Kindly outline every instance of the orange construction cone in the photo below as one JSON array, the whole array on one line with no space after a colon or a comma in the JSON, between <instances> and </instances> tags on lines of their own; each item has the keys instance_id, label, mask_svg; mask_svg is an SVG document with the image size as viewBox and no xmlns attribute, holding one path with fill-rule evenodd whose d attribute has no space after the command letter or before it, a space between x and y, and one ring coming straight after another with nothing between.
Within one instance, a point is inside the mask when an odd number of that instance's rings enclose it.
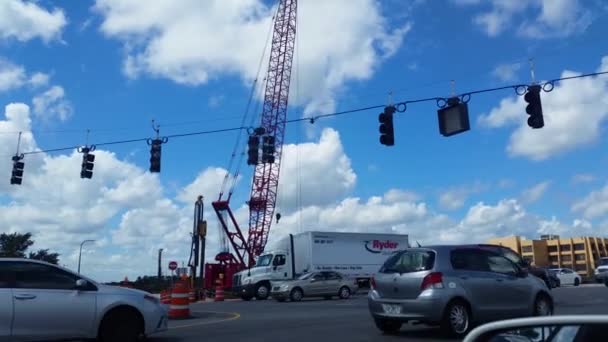
<instances>
[{"instance_id":1,"label":"orange construction cone","mask_svg":"<svg viewBox=\"0 0 608 342\"><path fill-rule=\"evenodd\" d=\"M189 289L187 284L181 282L177 282L174 287L171 294L171 303L169 309L169 319L184 319L190 317L189 300Z\"/></svg>"},{"instance_id":2,"label":"orange construction cone","mask_svg":"<svg viewBox=\"0 0 608 342\"><path fill-rule=\"evenodd\" d=\"M224 297L223 278L223 274L220 274L219 277L216 282L216 288L214 301L224 301Z\"/></svg>"}]
</instances>

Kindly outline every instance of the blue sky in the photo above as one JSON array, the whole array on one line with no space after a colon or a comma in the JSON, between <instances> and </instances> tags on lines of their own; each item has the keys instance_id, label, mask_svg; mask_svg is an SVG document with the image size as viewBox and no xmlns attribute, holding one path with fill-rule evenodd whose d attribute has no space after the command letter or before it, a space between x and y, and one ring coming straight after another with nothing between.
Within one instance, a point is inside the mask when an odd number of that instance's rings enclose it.
<instances>
[{"instance_id":1,"label":"blue sky","mask_svg":"<svg viewBox=\"0 0 608 342\"><path fill-rule=\"evenodd\" d=\"M556 232L567 236L607 233L608 194L603 173L608 163L603 135L608 108L608 76L559 83L553 93L542 93L546 127L535 131L527 127L524 101L509 90L473 96L469 104L472 131L448 138L439 135L435 103L413 104L395 118L395 147L380 146L376 110L288 126L279 204L285 222L272 228L272 237L304 229L404 232L421 241L451 242L521 233L532 238L543 232ZM34 131L24 139L25 148L45 149L85 144L86 130L90 129L90 143L154 136L149 121L155 119L164 135L239 126L264 46L274 2L246 1L168 4L160 1L110 0L58 2L9 0L0 6L0 101L6 115L0 118L0 155L7 163L0 163L0 176L7 179L18 130ZM331 1L300 1L297 45L288 117L294 118L385 104L390 91L395 101L450 95L450 80L455 80L456 93L530 81L529 57L534 59L537 80L557 79L566 71L582 73L608 70L605 34L608 30L607 9L602 1L568 1L531 0L515 2L460 0L430 1ZM167 248L168 257L182 260L187 256L192 204L198 192L215 199L237 135L232 132L168 140L163 147L162 174L148 175L148 146L142 142L100 148L92 182L79 179L79 155L69 151L27 157L23 187L0 186L0 210L5 218L4 231L34 231L39 246L61 250L67 266L74 266L75 248L83 238L97 238L98 244L88 252L99 268L94 275L105 280L120 276L111 265L139 259L126 274L155 270L146 260L159 248ZM248 196L251 170L245 166L232 202L242 219L247 215L242 205ZM212 253L218 249L216 230L210 240Z\"/></svg>"}]
</instances>

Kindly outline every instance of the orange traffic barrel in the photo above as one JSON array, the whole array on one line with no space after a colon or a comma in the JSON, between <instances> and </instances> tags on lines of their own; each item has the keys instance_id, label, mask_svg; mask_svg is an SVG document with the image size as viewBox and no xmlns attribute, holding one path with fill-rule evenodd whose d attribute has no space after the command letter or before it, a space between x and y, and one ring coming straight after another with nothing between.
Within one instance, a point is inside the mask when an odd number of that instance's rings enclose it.
<instances>
[{"instance_id":1,"label":"orange traffic barrel","mask_svg":"<svg viewBox=\"0 0 608 342\"><path fill-rule=\"evenodd\" d=\"M163 290L165 291L161 291L160 298L161 303L163 304L170 305L171 303L171 290Z\"/></svg>"},{"instance_id":2,"label":"orange traffic barrel","mask_svg":"<svg viewBox=\"0 0 608 342\"><path fill-rule=\"evenodd\" d=\"M213 299L216 301L224 301L224 292L223 283L221 279L217 279L216 284L215 298Z\"/></svg>"},{"instance_id":3,"label":"orange traffic barrel","mask_svg":"<svg viewBox=\"0 0 608 342\"><path fill-rule=\"evenodd\" d=\"M187 285L181 282L177 282L171 293L171 301L168 314L170 319L180 319L189 318L190 314L189 303L189 289Z\"/></svg>"},{"instance_id":4,"label":"orange traffic barrel","mask_svg":"<svg viewBox=\"0 0 608 342\"><path fill-rule=\"evenodd\" d=\"M189 299L190 303L195 303L196 301L196 293L195 289L190 289L189 295Z\"/></svg>"}]
</instances>

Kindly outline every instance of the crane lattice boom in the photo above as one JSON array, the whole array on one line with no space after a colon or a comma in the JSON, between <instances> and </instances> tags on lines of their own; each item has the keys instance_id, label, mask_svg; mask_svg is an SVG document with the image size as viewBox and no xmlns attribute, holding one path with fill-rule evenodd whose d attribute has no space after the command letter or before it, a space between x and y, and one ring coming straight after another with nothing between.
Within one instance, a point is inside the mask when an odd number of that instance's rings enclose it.
<instances>
[{"instance_id":1,"label":"crane lattice boom","mask_svg":"<svg viewBox=\"0 0 608 342\"><path fill-rule=\"evenodd\" d=\"M280 0L274 23L269 63L268 65L260 128L265 136L274 137L275 159L273 163L264 163L260 162L256 164L251 185L251 196L248 202L249 208L249 229L246 241L229 206L229 200L218 200L212 204L236 254L236 259L244 266L252 266L254 258L262 253L267 242L276 203L282 151L285 129L292 64L295 43L296 29L297 0ZM223 216L221 212L227 212L228 216Z\"/></svg>"}]
</instances>

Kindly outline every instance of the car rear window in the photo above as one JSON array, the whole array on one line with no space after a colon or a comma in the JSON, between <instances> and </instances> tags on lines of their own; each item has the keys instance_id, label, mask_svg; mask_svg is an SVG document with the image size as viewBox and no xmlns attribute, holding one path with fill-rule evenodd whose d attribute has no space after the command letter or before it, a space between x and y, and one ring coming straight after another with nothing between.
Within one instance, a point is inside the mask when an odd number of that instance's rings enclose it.
<instances>
[{"instance_id":1,"label":"car rear window","mask_svg":"<svg viewBox=\"0 0 608 342\"><path fill-rule=\"evenodd\" d=\"M435 254L433 251L415 250L410 251L406 250L390 257L381 268L379 272L382 273L406 273L430 270L433 269L435 261Z\"/></svg>"}]
</instances>

